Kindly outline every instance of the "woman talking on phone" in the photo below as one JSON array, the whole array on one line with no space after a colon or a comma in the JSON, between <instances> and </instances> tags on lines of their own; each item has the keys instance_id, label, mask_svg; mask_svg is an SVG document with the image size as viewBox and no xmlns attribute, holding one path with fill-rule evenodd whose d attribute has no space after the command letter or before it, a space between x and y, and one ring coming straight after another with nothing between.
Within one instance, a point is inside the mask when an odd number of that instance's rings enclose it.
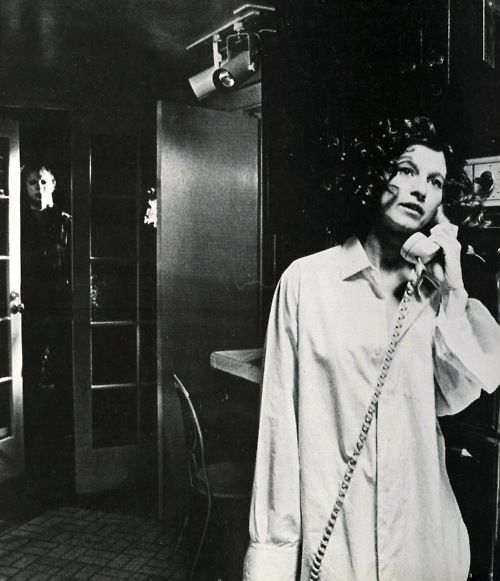
<instances>
[{"instance_id":1,"label":"woman talking on phone","mask_svg":"<svg viewBox=\"0 0 500 581\"><path fill-rule=\"evenodd\" d=\"M365 140L356 140L345 155L338 194L351 209L343 244L296 261L284 272L274 297L267 333L258 449L250 521L250 544L244 564L244 581L432 581L466 581L470 559L468 536L446 472L444 442L436 416L455 414L465 408L485 390L492 393L500 382L500 328L481 302L469 298L463 283L456 221L467 221L467 208L472 199L472 186L457 155L441 139L433 123L424 117L382 121ZM421 232L419 240L407 238Z\"/></svg>"}]
</instances>

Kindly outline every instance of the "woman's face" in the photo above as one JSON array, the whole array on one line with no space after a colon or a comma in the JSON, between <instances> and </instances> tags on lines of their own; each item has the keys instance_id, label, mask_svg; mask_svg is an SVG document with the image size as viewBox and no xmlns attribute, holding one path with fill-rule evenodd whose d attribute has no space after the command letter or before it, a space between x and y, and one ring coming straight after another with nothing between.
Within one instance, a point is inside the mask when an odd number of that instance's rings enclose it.
<instances>
[{"instance_id":1,"label":"woman's face","mask_svg":"<svg viewBox=\"0 0 500 581\"><path fill-rule=\"evenodd\" d=\"M445 157L443 152L434 150L424 145L411 145L395 160L396 172L390 181L380 200L380 209L382 225L390 230L409 234L423 228L434 218L443 198L443 188L447 171Z\"/></svg>"},{"instance_id":2,"label":"woman's face","mask_svg":"<svg viewBox=\"0 0 500 581\"><path fill-rule=\"evenodd\" d=\"M41 210L53 206L53 194L56 185L56 181L52 173L43 166L40 170L30 172L25 179L25 184L30 206L32 209Z\"/></svg>"}]
</instances>

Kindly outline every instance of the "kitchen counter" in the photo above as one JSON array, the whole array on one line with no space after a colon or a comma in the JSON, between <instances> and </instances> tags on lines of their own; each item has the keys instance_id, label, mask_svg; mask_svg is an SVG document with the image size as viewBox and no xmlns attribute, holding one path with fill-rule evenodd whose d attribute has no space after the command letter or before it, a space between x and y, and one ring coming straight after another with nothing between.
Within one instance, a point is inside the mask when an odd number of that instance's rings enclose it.
<instances>
[{"instance_id":1,"label":"kitchen counter","mask_svg":"<svg viewBox=\"0 0 500 581\"><path fill-rule=\"evenodd\" d=\"M262 348L256 349L247 349L218 351L212 352L210 358L211 367L218 370L226 372L230 374L250 381L254 383L260 384L262 372L261 368L262 364Z\"/></svg>"}]
</instances>

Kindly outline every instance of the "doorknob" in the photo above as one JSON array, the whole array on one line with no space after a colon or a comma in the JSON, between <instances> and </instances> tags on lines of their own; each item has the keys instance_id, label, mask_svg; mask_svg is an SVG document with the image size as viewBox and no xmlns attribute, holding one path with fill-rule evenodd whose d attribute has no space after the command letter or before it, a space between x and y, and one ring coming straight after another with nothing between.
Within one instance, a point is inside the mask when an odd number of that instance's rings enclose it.
<instances>
[{"instance_id":1,"label":"doorknob","mask_svg":"<svg viewBox=\"0 0 500 581\"><path fill-rule=\"evenodd\" d=\"M24 304L21 302L19 293L15 291L11 291L10 296L10 310L11 314L15 314L22 313L24 310Z\"/></svg>"}]
</instances>

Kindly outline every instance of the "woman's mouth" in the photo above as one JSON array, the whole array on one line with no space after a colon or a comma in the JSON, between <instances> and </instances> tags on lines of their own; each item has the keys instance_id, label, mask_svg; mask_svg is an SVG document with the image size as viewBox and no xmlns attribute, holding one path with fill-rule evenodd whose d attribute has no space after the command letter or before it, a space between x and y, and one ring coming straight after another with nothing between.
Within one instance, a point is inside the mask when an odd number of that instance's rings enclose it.
<instances>
[{"instance_id":1,"label":"woman's mouth","mask_svg":"<svg viewBox=\"0 0 500 581\"><path fill-rule=\"evenodd\" d=\"M406 203L400 203L400 207L401 205L408 213L422 217L424 214L424 209L418 204L410 202Z\"/></svg>"}]
</instances>

